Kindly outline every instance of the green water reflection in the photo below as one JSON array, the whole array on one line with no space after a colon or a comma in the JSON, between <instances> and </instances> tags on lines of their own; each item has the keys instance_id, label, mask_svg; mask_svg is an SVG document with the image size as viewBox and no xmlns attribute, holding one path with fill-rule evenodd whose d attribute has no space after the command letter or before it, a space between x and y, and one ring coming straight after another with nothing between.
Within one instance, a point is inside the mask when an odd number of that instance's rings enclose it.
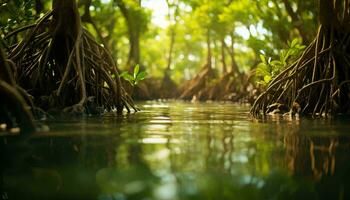
<instances>
[{"instance_id":1,"label":"green water reflection","mask_svg":"<svg viewBox=\"0 0 350 200\"><path fill-rule=\"evenodd\" d=\"M321 120L312 120L308 119L294 120L269 119L263 122L249 118L248 111L249 107L240 105L217 103L194 104L181 102L146 102L140 106L144 110L139 113L121 117L111 115L100 118L87 117L82 119L58 119L48 123L52 131L40 133L30 138L15 136L0 136L0 179L0 199L49 199L150 200L154 199L165 200L190 199L201 200L248 199L350 199L350 132L349 119Z\"/></svg>"}]
</instances>

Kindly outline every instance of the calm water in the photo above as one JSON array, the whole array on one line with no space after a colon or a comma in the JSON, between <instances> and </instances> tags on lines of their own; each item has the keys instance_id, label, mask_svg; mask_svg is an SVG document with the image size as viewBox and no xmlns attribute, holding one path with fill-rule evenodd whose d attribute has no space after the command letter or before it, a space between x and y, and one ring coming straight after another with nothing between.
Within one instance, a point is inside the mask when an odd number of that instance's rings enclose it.
<instances>
[{"instance_id":1,"label":"calm water","mask_svg":"<svg viewBox=\"0 0 350 200\"><path fill-rule=\"evenodd\" d=\"M321 120L302 119L294 120L271 118L264 122L255 120L249 117L248 112L249 107L240 105L217 103L194 104L181 102L147 102L140 105L142 112L121 117L111 115L100 118L87 117L82 119L62 119L46 122L50 127L50 131L37 134L32 137L4 136L0 137L0 199L61 199L136 200L167 200L190 199L200 200L251 199L350 199L350 126L349 119Z\"/></svg>"}]
</instances>

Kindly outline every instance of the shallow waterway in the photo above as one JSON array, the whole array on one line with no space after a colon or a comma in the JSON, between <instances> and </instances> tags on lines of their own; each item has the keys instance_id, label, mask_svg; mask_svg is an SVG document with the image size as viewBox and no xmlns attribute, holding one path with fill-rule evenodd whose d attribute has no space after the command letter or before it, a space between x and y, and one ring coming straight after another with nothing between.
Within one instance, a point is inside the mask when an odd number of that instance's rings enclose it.
<instances>
[{"instance_id":1,"label":"shallow waterway","mask_svg":"<svg viewBox=\"0 0 350 200\"><path fill-rule=\"evenodd\" d=\"M305 118L299 119L289 119L269 118L265 120L256 120L249 116L249 106L226 103L202 103L149 101L138 103L142 111L120 117L110 114L102 117L60 118L43 122L50 127L50 131L38 133L30 137L0 136L0 199L79 199L118 200L180 200L184 199L205 200L260 199L350 199L350 127L349 118L344 117L330 120L322 119L314 120Z\"/></svg>"}]
</instances>

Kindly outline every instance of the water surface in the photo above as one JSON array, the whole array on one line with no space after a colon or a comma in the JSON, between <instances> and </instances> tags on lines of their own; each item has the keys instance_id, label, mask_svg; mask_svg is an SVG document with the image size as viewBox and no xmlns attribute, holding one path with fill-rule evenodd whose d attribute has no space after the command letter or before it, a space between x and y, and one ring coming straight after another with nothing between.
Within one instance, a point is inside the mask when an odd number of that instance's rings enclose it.
<instances>
[{"instance_id":1,"label":"water surface","mask_svg":"<svg viewBox=\"0 0 350 200\"><path fill-rule=\"evenodd\" d=\"M281 119L275 116L265 120L256 120L249 117L248 106L224 103L153 102L140 103L141 112L120 117L110 114L101 117L61 118L45 122L50 126L50 131L42 132L30 137L8 136L0 136L0 176L0 199L47 199L150 200L172 200L193 199L198 200L253 199L350 199L350 128L349 119L343 118L330 120L294 119Z\"/></svg>"}]
</instances>

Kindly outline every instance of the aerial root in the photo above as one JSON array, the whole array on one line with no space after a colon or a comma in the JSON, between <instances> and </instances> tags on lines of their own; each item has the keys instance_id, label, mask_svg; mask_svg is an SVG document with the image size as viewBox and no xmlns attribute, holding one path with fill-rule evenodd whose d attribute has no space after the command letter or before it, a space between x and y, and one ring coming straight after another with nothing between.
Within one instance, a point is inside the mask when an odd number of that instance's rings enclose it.
<instances>
[{"instance_id":1,"label":"aerial root","mask_svg":"<svg viewBox=\"0 0 350 200\"><path fill-rule=\"evenodd\" d=\"M266 90L257 98L252 107L251 111L252 115L257 116L261 114L266 114L271 111L268 107L277 103L288 107L289 113L293 114L297 113L296 109L304 114L310 114L313 116L318 116L327 115L341 109L346 112L348 108L342 107L340 102L342 97L340 97L341 91L349 91L348 84L350 81L348 76L350 67L350 62L343 62L348 60L343 49L349 46L344 47L335 37L339 37L333 29L328 30L320 26L316 39L309 45L297 61L283 71L271 81ZM346 34L343 38L348 38L350 34ZM340 73L345 73L344 78Z\"/></svg>"},{"instance_id":2,"label":"aerial root","mask_svg":"<svg viewBox=\"0 0 350 200\"><path fill-rule=\"evenodd\" d=\"M131 97L124 90L121 85L115 63L110 54L103 46L96 42L92 35L82 27L79 27L77 36L73 40L73 45L71 45L66 37L63 44L56 42L56 46L53 45L57 39L54 31L50 26L52 11L41 18L34 24L23 27L13 32L6 36L8 41L17 41L10 39L26 31L26 33L23 40L16 44L11 44L7 46L9 53L9 58L15 67L16 81L23 85L28 92L38 98L34 99L34 104L43 104L48 105L45 110L56 107L61 108L65 112L81 113L85 111L88 102L93 101L93 106L102 107L107 110L112 110L116 108L118 113L122 113L124 106L129 113L131 107L136 113L139 109L135 107ZM38 102L42 96L45 99L50 99L49 102ZM59 60L60 55L67 55L65 61ZM60 48L65 52L58 52L56 48Z\"/></svg>"}]
</instances>

